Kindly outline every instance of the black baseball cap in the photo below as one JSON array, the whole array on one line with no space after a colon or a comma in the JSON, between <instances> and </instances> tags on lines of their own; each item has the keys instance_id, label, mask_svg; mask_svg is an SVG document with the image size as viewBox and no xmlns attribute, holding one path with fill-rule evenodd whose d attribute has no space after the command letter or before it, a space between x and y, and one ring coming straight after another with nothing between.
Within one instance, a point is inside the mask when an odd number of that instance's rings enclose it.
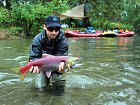
<instances>
[{"instance_id":1,"label":"black baseball cap","mask_svg":"<svg viewBox=\"0 0 140 105\"><path fill-rule=\"evenodd\" d=\"M48 27L61 27L60 18L57 16L54 15L46 17L45 21L45 25Z\"/></svg>"}]
</instances>

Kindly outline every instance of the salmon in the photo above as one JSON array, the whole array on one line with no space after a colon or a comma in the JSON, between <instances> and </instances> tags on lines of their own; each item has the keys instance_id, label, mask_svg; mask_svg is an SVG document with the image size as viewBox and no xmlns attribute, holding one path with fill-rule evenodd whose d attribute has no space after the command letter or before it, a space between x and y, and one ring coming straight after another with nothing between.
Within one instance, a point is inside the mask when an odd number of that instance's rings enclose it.
<instances>
[{"instance_id":1,"label":"salmon","mask_svg":"<svg viewBox=\"0 0 140 105\"><path fill-rule=\"evenodd\" d=\"M62 56L55 56L47 54L46 54L42 56L42 58L35 60L31 62L29 62L24 66L19 69L16 68L12 69L19 74L20 74L20 80L24 80L25 77L27 73L32 66L38 66L41 71L50 72L55 71L59 71L59 67L58 67L60 63L60 62L64 62L65 63L65 67L64 68L68 70L70 69L70 66L74 65L74 63L78 60L80 60L76 57Z\"/></svg>"},{"instance_id":2,"label":"salmon","mask_svg":"<svg viewBox=\"0 0 140 105\"><path fill-rule=\"evenodd\" d=\"M47 56L47 57L39 59L36 60L28 63L24 66L20 68L20 73L23 74L29 70L32 66L38 66L40 69L40 67L45 68L49 67L53 65L59 65L61 61L62 62L66 63L67 59L68 61L68 56Z\"/></svg>"}]
</instances>

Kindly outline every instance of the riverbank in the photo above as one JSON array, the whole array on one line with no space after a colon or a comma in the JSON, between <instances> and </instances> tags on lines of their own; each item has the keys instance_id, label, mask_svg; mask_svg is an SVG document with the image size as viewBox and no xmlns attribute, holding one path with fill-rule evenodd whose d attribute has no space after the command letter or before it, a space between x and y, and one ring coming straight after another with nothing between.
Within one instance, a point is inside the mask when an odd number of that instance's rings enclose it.
<instances>
[{"instance_id":1,"label":"riverbank","mask_svg":"<svg viewBox=\"0 0 140 105\"><path fill-rule=\"evenodd\" d=\"M20 36L15 36L11 34L13 33L11 33L5 29L0 29L0 40L9 39L22 39L22 37Z\"/></svg>"},{"instance_id":2,"label":"riverbank","mask_svg":"<svg viewBox=\"0 0 140 105\"><path fill-rule=\"evenodd\" d=\"M0 39L6 39L10 38L10 33L4 29L0 29Z\"/></svg>"}]
</instances>

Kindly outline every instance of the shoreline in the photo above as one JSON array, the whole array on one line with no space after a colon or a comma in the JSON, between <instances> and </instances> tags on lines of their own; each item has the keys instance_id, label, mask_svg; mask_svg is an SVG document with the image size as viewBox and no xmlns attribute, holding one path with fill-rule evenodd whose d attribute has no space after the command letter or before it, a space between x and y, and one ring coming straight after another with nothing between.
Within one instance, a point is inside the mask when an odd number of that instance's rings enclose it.
<instances>
[{"instance_id":1,"label":"shoreline","mask_svg":"<svg viewBox=\"0 0 140 105\"><path fill-rule=\"evenodd\" d=\"M22 39L24 37L18 36L14 35L16 36L10 34L10 32L8 32L8 31L4 29L0 29L0 40L15 39Z\"/></svg>"}]
</instances>

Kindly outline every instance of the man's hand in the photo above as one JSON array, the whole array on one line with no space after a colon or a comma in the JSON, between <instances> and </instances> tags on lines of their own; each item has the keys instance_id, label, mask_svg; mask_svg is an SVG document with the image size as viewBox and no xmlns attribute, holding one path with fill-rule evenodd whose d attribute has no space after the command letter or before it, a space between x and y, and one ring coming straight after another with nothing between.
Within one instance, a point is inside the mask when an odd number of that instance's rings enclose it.
<instances>
[{"instance_id":1,"label":"man's hand","mask_svg":"<svg viewBox=\"0 0 140 105\"><path fill-rule=\"evenodd\" d=\"M32 73L40 73L40 71L38 67L39 66L33 66L28 70Z\"/></svg>"},{"instance_id":2,"label":"man's hand","mask_svg":"<svg viewBox=\"0 0 140 105\"><path fill-rule=\"evenodd\" d=\"M64 68L65 70L64 66L64 62L61 62L59 65L59 71L57 72L61 73L64 73Z\"/></svg>"},{"instance_id":3,"label":"man's hand","mask_svg":"<svg viewBox=\"0 0 140 105\"><path fill-rule=\"evenodd\" d=\"M66 72L64 70L66 69L65 66L66 66L64 62L61 62L59 66L59 71L57 72L62 73ZM71 65L67 64L67 68L69 70L70 70L70 66Z\"/></svg>"}]
</instances>

